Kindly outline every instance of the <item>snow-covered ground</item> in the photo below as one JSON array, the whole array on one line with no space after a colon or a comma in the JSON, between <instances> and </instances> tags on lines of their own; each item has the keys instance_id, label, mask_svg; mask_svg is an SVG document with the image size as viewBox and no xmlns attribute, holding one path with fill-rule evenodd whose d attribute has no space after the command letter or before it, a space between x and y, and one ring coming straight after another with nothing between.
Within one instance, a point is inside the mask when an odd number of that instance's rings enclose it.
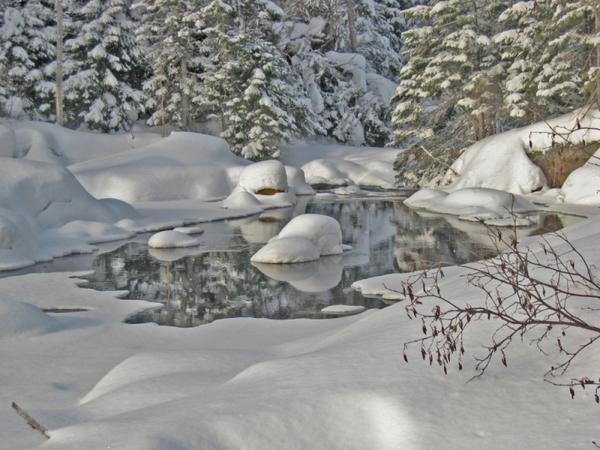
<instances>
[{"instance_id":1,"label":"snow-covered ground","mask_svg":"<svg viewBox=\"0 0 600 450\"><path fill-rule=\"evenodd\" d=\"M526 343L513 347L508 368L493 364L481 380L465 383L473 373L470 364L462 372L451 370L447 376L411 355L409 365L402 361L402 344L420 333L420 324L408 320L402 304L332 320L295 320L229 319L192 329L123 324L124 317L151 305L147 302L118 300L123 293L81 290L69 273L25 275L0 279L0 357L0 402L6 406L15 401L49 430L49 441L29 428L9 407L0 409L0 448L118 448L135 449L230 448L302 448L419 449L589 448L598 433L598 411L590 392L582 392L572 401L567 392L541 381L552 359ZM393 182L392 150L367 150L357 157L355 150L330 148L326 158L292 161L284 152L283 165L268 163L260 186L246 183L241 174L253 166L231 154L219 139L178 132L165 139L144 134L144 144L123 136L110 142L37 124L24 124L4 132L0 173L3 185L0 197L0 261L7 269L75 251L93 251L92 242L126 238L139 231L157 231L212 220L253 214L292 203L299 189L307 189L297 166L306 171L308 182L369 185L376 178L382 188ZM488 146L480 146L457 163L462 177L446 192L425 191L413 198L417 207L471 217L484 213L495 220L502 218L498 211L511 207L526 212L534 202L492 188L525 194L540 187L535 168L521 172L494 174L502 180L489 186L479 178ZM318 277L323 286L340 275L323 257L317 265L301 266L294 272L273 264L256 265L275 279L314 286L315 270L329 275ZM599 219L595 217L565 230L576 246L593 264L600 264ZM596 170L588 167L572 175L561 192L538 196L539 200L579 198L588 205ZM390 275L355 283L364 294L395 298L404 275ZM449 268L442 287L455 296L468 299L472 292L465 285L463 268ZM467 335L467 354L476 353L479 345L488 340L492 324L482 323ZM574 373L592 373L600 364L598 352L581 357L571 369ZM179 231L157 239L159 246L192 243L195 238ZM84 309L67 314L45 313L44 308ZM337 314L351 312L343 304L330 311ZM103 145L111 149L100 157ZM499 179L486 172L486 180Z\"/></svg>"},{"instance_id":2,"label":"snow-covered ground","mask_svg":"<svg viewBox=\"0 0 600 450\"><path fill-rule=\"evenodd\" d=\"M401 303L386 309L328 321L304 320L276 321L253 319L230 319L187 330L151 325L127 325L119 322L124 316L144 306L142 302L116 300L110 292L82 292L68 274L45 274L0 279L3 301L0 316L11 324L0 337L0 353L8 363L0 366L2 404L15 401L49 429L50 441L26 427L20 418L8 408L0 410L2 447L9 448L113 448L142 449L187 448L315 448L315 443L324 448L428 449L433 448L489 449L522 448L588 448L597 435L598 411L591 392L581 392L572 401L567 391L541 381L552 355L545 357L527 343L513 347L508 368L494 363L482 379L466 383L472 374L470 364L461 372L452 369L448 375L420 361L419 356L409 354L409 365L402 361L402 343L418 335L421 325L408 320ZM599 262L598 219L591 219L566 231L592 261ZM469 295L460 277L461 269L448 269L442 288L456 295ZM467 354L478 351L478 345L488 338L490 324L484 322L467 336ZM591 373L600 363L599 354L589 353L571 369L575 372ZM42 313L38 307L86 308L90 311L61 315ZM363 291L382 292L382 278L357 284ZM402 275L383 278L394 288Z\"/></svg>"}]
</instances>

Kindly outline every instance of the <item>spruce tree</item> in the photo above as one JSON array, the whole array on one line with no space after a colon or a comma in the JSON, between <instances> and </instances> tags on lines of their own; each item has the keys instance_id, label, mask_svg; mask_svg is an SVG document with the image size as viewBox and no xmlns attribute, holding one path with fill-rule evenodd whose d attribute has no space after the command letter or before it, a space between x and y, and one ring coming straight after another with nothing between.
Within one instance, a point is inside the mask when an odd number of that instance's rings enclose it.
<instances>
[{"instance_id":1,"label":"spruce tree","mask_svg":"<svg viewBox=\"0 0 600 450\"><path fill-rule=\"evenodd\" d=\"M44 0L9 0L2 11L2 17L0 21L0 112L7 115L15 116L26 115L37 119L44 114L42 102L40 98L45 88L45 84L48 80L44 68L54 59L53 28L53 20L54 16L52 2Z\"/></svg>"},{"instance_id":2,"label":"spruce tree","mask_svg":"<svg viewBox=\"0 0 600 450\"><path fill-rule=\"evenodd\" d=\"M142 95L139 89L143 73L141 52L135 43L133 33L135 25L130 13L130 5L128 0L89 0L79 10L70 12L80 25L75 36L65 42L65 47L67 60L65 86L65 110L68 123L74 126L84 125L88 128L108 132L128 129L137 118L141 109Z\"/></svg>"}]
</instances>

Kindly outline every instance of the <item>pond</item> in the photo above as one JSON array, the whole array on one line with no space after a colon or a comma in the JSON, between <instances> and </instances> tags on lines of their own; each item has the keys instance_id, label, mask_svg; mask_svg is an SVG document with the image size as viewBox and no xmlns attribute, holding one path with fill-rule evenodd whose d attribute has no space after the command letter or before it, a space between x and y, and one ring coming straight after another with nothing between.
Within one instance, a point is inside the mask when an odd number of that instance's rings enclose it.
<instances>
[{"instance_id":1,"label":"pond","mask_svg":"<svg viewBox=\"0 0 600 450\"><path fill-rule=\"evenodd\" d=\"M98 255L92 263L93 273L82 287L104 290L128 290L127 299L141 299L157 303L157 307L146 310L126 319L130 323L154 322L163 325L183 327L198 326L221 318L246 317L279 319L332 317L320 311L325 307L336 304L363 306L367 308L383 308L387 304L379 298L366 298L351 289L353 281L393 272L406 272L425 267L429 264L458 264L492 256L498 252L490 243L486 228L478 224L459 221L456 217L427 214L409 209L402 204L402 197L324 199L304 196L296 207L268 211L259 216L239 220L216 222L203 225L204 233L198 236L202 246L190 249L160 251L149 249L145 243L148 236L141 236L113 251ZM343 255L326 257L317 262L287 265L251 264L250 257L281 229L292 217L305 212L323 214L336 218L341 224L344 242L354 248ZM562 229L564 217L551 214L540 217L540 225L520 232L526 235Z\"/></svg>"}]
</instances>

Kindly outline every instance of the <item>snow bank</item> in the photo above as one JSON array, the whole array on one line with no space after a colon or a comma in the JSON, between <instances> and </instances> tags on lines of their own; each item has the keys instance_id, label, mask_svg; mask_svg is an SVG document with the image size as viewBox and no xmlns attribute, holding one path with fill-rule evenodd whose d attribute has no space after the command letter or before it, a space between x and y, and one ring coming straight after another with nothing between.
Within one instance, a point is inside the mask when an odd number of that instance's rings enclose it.
<instances>
[{"instance_id":1,"label":"snow bank","mask_svg":"<svg viewBox=\"0 0 600 450\"><path fill-rule=\"evenodd\" d=\"M16 136L14 130L4 125L0 124L0 157L14 157L17 152L17 145Z\"/></svg>"},{"instance_id":2,"label":"snow bank","mask_svg":"<svg viewBox=\"0 0 600 450\"><path fill-rule=\"evenodd\" d=\"M160 134L135 130L129 133L117 134L103 134L70 130L50 123L30 121L12 121L9 125L14 131L16 135L17 154L25 158L38 161L58 163L65 166L93 159L102 158L143 147L161 139Z\"/></svg>"},{"instance_id":3,"label":"snow bank","mask_svg":"<svg viewBox=\"0 0 600 450\"><path fill-rule=\"evenodd\" d=\"M171 230L155 233L148 241L148 247L156 249L179 248L198 246L200 242L187 234L177 231Z\"/></svg>"},{"instance_id":4,"label":"snow bank","mask_svg":"<svg viewBox=\"0 0 600 450\"><path fill-rule=\"evenodd\" d=\"M116 221L129 217L134 217L138 214L131 206L115 200L108 199L98 200L89 195L70 172L59 165L23 159L0 158L0 178L2 185L0 192L0 270L10 270L25 267L38 262L73 253L90 252L94 249L88 245L93 242L101 242L131 237L132 233L110 225Z\"/></svg>"},{"instance_id":5,"label":"snow bank","mask_svg":"<svg viewBox=\"0 0 600 450\"><path fill-rule=\"evenodd\" d=\"M11 337L26 335L37 335L50 332L58 328L57 320L51 317L39 308L33 305L28 303L8 301L2 301L0 304L0 330L0 339Z\"/></svg>"},{"instance_id":6,"label":"snow bank","mask_svg":"<svg viewBox=\"0 0 600 450\"><path fill-rule=\"evenodd\" d=\"M539 209L526 199L506 192L484 188L465 188L449 193L439 190L425 189L417 192L403 202L408 206L414 208L420 208L437 213L457 215L465 219L490 221L490 224L499 225L505 223L494 219L500 219L510 217L514 214L529 212ZM509 220L505 225L514 225Z\"/></svg>"},{"instance_id":7,"label":"snow bank","mask_svg":"<svg viewBox=\"0 0 600 450\"><path fill-rule=\"evenodd\" d=\"M283 228L281 232L251 258L252 263L297 263L317 260L322 256L341 254L343 251L341 227L337 221L331 217L317 214L304 214L294 218Z\"/></svg>"},{"instance_id":8,"label":"snow bank","mask_svg":"<svg viewBox=\"0 0 600 450\"><path fill-rule=\"evenodd\" d=\"M519 194L526 194L543 189L547 183L542 170L530 161L525 151L545 151L552 146L553 129L559 132L576 129L578 120L583 128L570 135L570 143L590 142L600 140L600 131L583 129L589 126L598 126L600 119L597 111L590 111L586 117L581 118L582 110L577 110L568 114L522 128L494 135L477 142L466 149L452 166L445 177L445 190L454 190L470 187L478 187L491 188Z\"/></svg>"},{"instance_id":9,"label":"snow bank","mask_svg":"<svg viewBox=\"0 0 600 450\"><path fill-rule=\"evenodd\" d=\"M69 168L86 189L97 198L111 197L130 202L181 200L186 199L214 200L227 197L237 183L237 178L242 167L250 163L232 154L226 142L218 138L195 133L175 132L168 136L141 149L133 150L108 157L73 165Z\"/></svg>"},{"instance_id":10,"label":"snow bank","mask_svg":"<svg viewBox=\"0 0 600 450\"><path fill-rule=\"evenodd\" d=\"M354 184L364 187L376 187L386 189L393 189L395 180L395 173L393 169L393 163L400 150L369 147L355 147L346 145L310 142L298 142L283 146L281 160L284 164L302 169L309 184L323 184L339 186Z\"/></svg>"}]
</instances>

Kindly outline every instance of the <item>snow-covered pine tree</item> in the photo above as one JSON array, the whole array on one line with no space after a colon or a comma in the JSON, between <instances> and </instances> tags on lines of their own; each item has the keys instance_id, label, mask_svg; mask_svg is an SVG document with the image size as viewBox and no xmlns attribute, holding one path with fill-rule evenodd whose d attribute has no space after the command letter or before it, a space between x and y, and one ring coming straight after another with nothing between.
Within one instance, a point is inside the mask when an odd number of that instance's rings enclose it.
<instances>
[{"instance_id":1,"label":"snow-covered pine tree","mask_svg":"<svg viewBox=\"0 0 600 450\"><path fill-rule=\"evenodd\" d=\"M48 81L43 68L53 60L55 50L52 37L54 14L52 1L44 0L6 0L1 11L0 28L0 113L5 115L14 116L26 115L37 119L44 114L42 102L40 95L44 90L44 83Z\"/></svg>"},{"instance_id":2,"label":"snow-covered pine tree","mask_svg":"<svg viewBox=\"0 0 600 450\"><path fill-rule=\"evenodd\" d=\"M318 127L298 78L294 76L285 57L275 45L267 39L272 32L271 21L280 11L267 1L245 1L232 5L220 0L215 0L202 10L200 23L217 53L213 63L206 71L203 77L207 105L213 108L222 120L224 137L232 146L233 151L248 159L259 160L279 157L279 146L296 135L314 133Z\"/></svg>"},{"instance_id":3,"label":"snow-covered pine tree","mask_svg":"<svg viewBox=\"0 0 600 450\"><path fill-rule=\"evenodd\" d=\"M600 37L595 34L600 30L595 30L595 9L599 7L597 0L577 0L573 1L555 0L546 0L554 12L550 20L546 21L544 29L547 35L545 40L546 44L540 55L539 63L540 71L535 80L537 84L536 95L546 114L554 114L566 111L582 105L586 97L586 90L597 84L599 65L596 59L597 52L600 47Z\"/></svg>"},{"instance_id":4,"label":"snow-covered pine tree","mask_svg":"<svg viewBox=\"0 0 600 450\"><path fill-rule=\"evenodd\" d=\"M75 17L80 26L75 36L65 42L66 61L65 98L65 108L67 123L73 126L83 125L88 128L107 132L128 129L138 117L141 110L142 96L140 88L143 75L142 55L134 40L135 23L130 13L130 4L128 0L89 0L76 11L71 11L71 15Z\"/></svg>"},{"instance_id":5,"label":"snow-covered pine tree","mask_svg":"<svg viewBox=\"0 0 600 450\"><path fill-rule=\"evenodd\" d=\"M146 98L146 107L150 115L148 121L150 125L161 126L164 130L170 125L189 130L192 124L203 112L199 105L203 100L199 78L203 70L203 61L207 50L203 36L199 33L197 24L199 11L203 3L199 0L145 0L137 2L134 7L142 17L141 24L137 31L138 40L147 53L146 58L151 68L152 74L145 82L143 88Z\"/></svg>"},{"instance_id":6,"label":"snow-covered pine tree","mask_svg":"<svg viewBox=\"0 0 600 450\"><path fill-rule=\"evenodd\" d=\"M449 108L461 107L471 118L475 137L480 138L495 131L496 118L495 111L501 94L495 89L503 70L490 37L496 33L495 25L505 2L498 0L475 0L467 2L460 0L433 1L426 5L420 5L404 10L404 16L416 25L402 35L411 58L401 72L402 79L395 96L396 106L391 120L395 129L393 142L397 144L426 138L434 132L423 117L424 110L429 114L438 107Z\"/></svg>"}]
</instances>

